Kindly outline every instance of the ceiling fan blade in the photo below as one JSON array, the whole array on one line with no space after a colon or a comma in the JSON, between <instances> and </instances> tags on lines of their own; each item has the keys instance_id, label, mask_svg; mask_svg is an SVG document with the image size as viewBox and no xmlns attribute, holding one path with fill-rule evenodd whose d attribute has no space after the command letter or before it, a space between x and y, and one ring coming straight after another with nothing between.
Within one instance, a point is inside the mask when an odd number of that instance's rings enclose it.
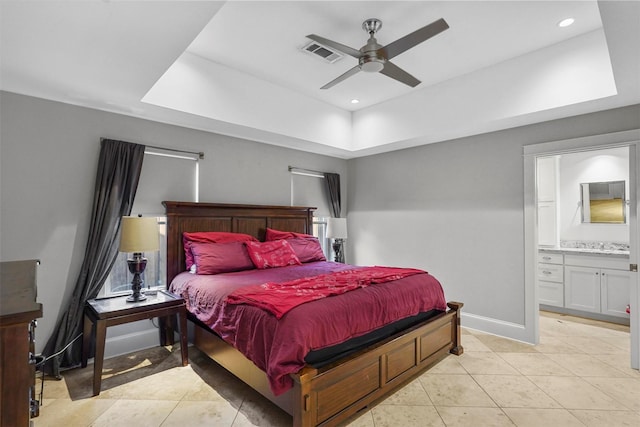
<instances>
[{"instance_id":1,"label":"ceiling fan blade","mask_svg":"<svg viewBox=\"0 0 640 427\"><path fill-rule=\"evenodd\" d=\"M449 26L444 19L441 18L391 43L380 49L386 59L390 59L423 42L449 28Z\"/></svg>"},{"instance_id":2,"label":"ceiling fan blade","mask_svg":"<svg viewBox=\"0 0 640 427\"><path fill-rule=\"evenodd\" d=\"M360 69L359 65L356 65L356 66L350 69L349 70L330 82L321 87L321 89L328 89L360 71Z\"/></svg>"},{"instance_id":3,"label":"ceiling fan blade","mask_svg":"<svg viewBox=\"0 0 640 427\"><path fill-rule=\"evenodd\" d=\"M384 68L379 72L409 86L414 87L422 82L416 78L391 62L387 61L384 65Z\"/></svg>"},{"instance_id":4,"label":"ceiling fan blade","mask_svg":"<svg viewBox=\"0 0 640 427\"><path fill-rule=\"evenodd\" d=\"M359 50L350 47L314 34L306 35L306 37L321 44L339 51L343 53L359 59L362 54Z\"/></svg>"}]
</instances>

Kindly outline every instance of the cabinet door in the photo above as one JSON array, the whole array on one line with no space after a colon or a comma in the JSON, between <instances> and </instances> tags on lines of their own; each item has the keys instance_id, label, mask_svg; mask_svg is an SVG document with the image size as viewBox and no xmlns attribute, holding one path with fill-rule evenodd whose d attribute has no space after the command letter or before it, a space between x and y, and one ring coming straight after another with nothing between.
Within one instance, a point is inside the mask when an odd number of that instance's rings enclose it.
<instances>
[{"instance_id":1,"label":"cabinet door","mask_svg":"<svg viewBox=\"0 0 640 427\"><path fill-rule=\"evenodd\" d=\"M537 202L556 201L556 183L558 163L558 156L553 156L551 157L542 157L537 159Z\"/></svg>"},{"instance_id":2,"label":"cabinet door","mask_svg":"<svg viewBox=\"0 0 640 427\"><path fill-rule=\"evenodd\" d=\"M600 284L600 269L596 268L565 266L565 307L572 309L600 313L600 299L601 295Z\"/></svg>"},{"instance_id":3,"label":"cabinet door","mask_svg":"<svg viewBox=\"0 0 640 427\"><path fill-rule=\"evenodd\" d=\"M630 272L617 270L601 269L601 303L602 313L605 314L627 318L629 316L626 312L626 308L629 303L630 293Z\"/></svg>"},{"instance_id":4,"label":"cabinet door","mask_svg":"<svg viewBox=\"0 0 640 427\"><path fill-rule=\"evenodd\" d=\"M557 227L556 202L540 202L538 205L538 244L545 246L556 246L557 240Z\"/></svg>"}]
</instances>

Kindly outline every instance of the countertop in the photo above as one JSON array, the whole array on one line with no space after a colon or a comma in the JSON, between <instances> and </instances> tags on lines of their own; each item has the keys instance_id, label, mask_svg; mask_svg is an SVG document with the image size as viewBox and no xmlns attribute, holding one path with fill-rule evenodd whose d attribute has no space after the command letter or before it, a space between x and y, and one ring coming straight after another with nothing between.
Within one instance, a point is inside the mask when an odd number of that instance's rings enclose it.
<instances>
[{"instance_id":1,"label":"countertop","mask_svg":"<svg viewBox=\"0 0 640 427\"><path fill-rule=\"evenodd\" d=\"M590 255L605 256L619 258L629 258L629 250L611 250L605 249L605 250L590 248L571 248L561 247L557 248L545 247L539 247L540 252L554 253L569 254L581 254Z\"/></svg>"}]
</instances>

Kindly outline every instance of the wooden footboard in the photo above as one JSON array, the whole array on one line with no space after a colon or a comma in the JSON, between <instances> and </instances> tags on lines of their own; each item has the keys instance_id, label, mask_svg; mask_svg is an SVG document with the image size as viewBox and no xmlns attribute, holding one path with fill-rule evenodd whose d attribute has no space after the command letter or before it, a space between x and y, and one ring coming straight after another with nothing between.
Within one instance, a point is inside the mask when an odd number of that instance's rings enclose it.
<instances>
[{"instance_id":1,"label":"wooden footboard","mask_svg":"<svg viewBox=\"0 0 640 427\"><path fill-rule=\"evenodd\" d=\"M209 331L196 326L195 344L198 348L246 383L293 416L293 426L298 427L339 425L363 409L383 399L450 353L460 355L463 351L460 339L460 310L463 304L458 302L448 302L448 311L330 365L317 369L308 366L293 376L295 387L277 398L270 391L265 373L259 369L241 354Z\"/></svg>"}]
</instances>

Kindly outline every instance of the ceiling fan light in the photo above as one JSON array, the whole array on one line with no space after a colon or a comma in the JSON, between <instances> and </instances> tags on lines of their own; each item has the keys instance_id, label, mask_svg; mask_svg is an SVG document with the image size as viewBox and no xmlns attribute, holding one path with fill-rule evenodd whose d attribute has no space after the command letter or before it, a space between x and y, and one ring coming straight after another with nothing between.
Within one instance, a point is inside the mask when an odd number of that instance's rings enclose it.
<instances>
[{"instance_id":1,"label":"ceiling fan light","mask_svg":"<svg viewBox=\"0 0 640 427\"><path fill-rule=\"evenodd\" d=\"M384 64L380 61L375 59L374 59L367 61L363 61L360 65L360 67L361 71L366 72L379 72L384 68Z\"/></svg>"}]
</instances>

